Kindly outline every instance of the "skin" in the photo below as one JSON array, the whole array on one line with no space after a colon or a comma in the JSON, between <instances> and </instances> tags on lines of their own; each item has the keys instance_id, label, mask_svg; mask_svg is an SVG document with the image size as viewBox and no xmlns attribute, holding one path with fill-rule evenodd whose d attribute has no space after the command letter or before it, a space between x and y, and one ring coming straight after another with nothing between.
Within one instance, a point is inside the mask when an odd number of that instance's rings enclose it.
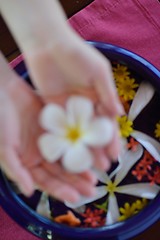
<instances>
[{"instance_id":1,"label":"skin","mask_svg":"<svg viewBox=\"0 0 160 240\"><path fill-rule=\"evenodd\" d=\"M108 169L111 161L116 159L119 151L119 147L118 128L115 120L116 114L123 114L123 109L119 101L113 81L111 67L109 61L105 58L97 51L83 41L66 22L65 16L58 2L58 1L49 0L43 1L39 5L39 0L16 0L12 1L8 0L0 0L0 7L3 17L10 28L17 42L23 53L29 73L33 83L36 87L37 91L33 91L25 82L10 69L2 56L0 58L0 90L1 105L0 108L0 126L2 130L0 133L0 164L9 178L16 182L24 194L29 195L33 192L35 185L42 190L47 192L58 199L64 201L77 201L80 195L90 196L94 195L96 179L94 173L90 170L81 174L72 174L67 172L61 167L60 163L49 164L41 156L37 147L37 139L43 131L40 127L38 121L38 115L44 105L49 102L53 102L64 104L68 96L72 94L79 94L89 97L94 101L97 108L97 114L104 114L111 118L115 126L115 130L113 139L109 146L105 149L99 149L93 150L95 158L95 167L102 170Z\"/></svg>"}]
</instances>

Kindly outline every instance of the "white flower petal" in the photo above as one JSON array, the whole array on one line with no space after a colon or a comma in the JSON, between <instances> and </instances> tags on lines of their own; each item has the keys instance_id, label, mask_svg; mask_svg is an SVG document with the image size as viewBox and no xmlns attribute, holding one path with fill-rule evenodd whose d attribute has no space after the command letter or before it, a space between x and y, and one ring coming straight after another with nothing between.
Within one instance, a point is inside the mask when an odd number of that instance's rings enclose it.
<instances>
[{"instance_id":1,"label":"white flower petal","mask_svg":"<svg viewBox=\"0 0 160 240\"><path fill-rule=\"evenodd\" d=\"M147 135L144 133L138 131L134 131L131 135L140 143L141 143L146 150L159 162L160 162L160 143L151 137Z\"/></svg>"},{"instance_id":2,"label":"white flower petal","mask_svg":"<svg viewBox=\"0 0 160 240\"><path fill-rule=\"evenodd\" d=\"M126 138L122 137L121 136L120 143L120 153L118 157L118 161L120 164L123 160L123 157L126 153L128 151L127 144L128 142Z\"/></svg>"},{"instance_id":3,"label":"white flower petal","mask_svg":"<svg viewBox=\"0 0 160 240\"><path fill-rule=\"evenodd\" d=\"M98 180L103 183L106 184L107 184L111 181L110 178L106 172L95 169L94 170L94 171L96 175Z\"/></svg>"},{"instance_id":4,"label":"white flower petal","mask_svg":"<svg viewBox=\"0 0 160 240\"><path fill-rule=\"evenodd\" d=\"M139 144L138 146L137 144L137 149L136 151L132 151L130 150L126 152L123 156L123 159L121 161L119 171L118 171L114 181L117 186L122 180L123 180L130 170L135 163L139 160L142 155L143 151L143 147Z\"/></svg>"},{"instance_id":5,"label":"white flower petal","mask_svg":"<svg viewBox=\"0 0 160 240\"><path fill-rule=\"evenodd\" d=\"M108 208L106 220L106 225L112 224L118 221L118 219L120 216L119 209L116 196L114 195L116 194L110 194L109 197Z\"/></svg>"},{"instance_id":6,"label":"white flower petal","mask_svg":"<svg viewBox=\"0 0 160 240\"><path fill-rule=\"evenodd\" d=\"M68 120L68 122L71 126L76 125L84 126L82 125L84 124L88 124L93 116L94 112L93 103L87 98L79 96L73 96L69 98L66 104L66 108Z\"/></svg>"},{"instance_id":7,"label":"white flower petal","mask_svg":"<svg viewBox=\"0 0 160 240\"><path fill-rule=\"evenodd\" d=\"M109 176L111 180L114 176L115 176L120 169L121 167L121 163L123 163L125 154L128 152L127 146L127 142L128 143L126 138L121 138L120 145L121 143L120 153L118 157L118 163L119 163L117 167L111 172Z\"/></svg>"},{"instance_id":8,"label":"white flower petal","mask_svg":"<svg viewBox=\"0 0 160 240\"><path fill-rule=\"evenodd\" d=\"M113 137L113 125L112 121L108 118L102 117L98 118L96 118L96 119L92 121L88 127L87 133L85 135L83 139L85 143L92 147L102 147L107 145L108 144L109 144Z\"/></svg>"},{"instance_id":9,"label":"white flower petal","mask_svg":"<svg viewBox=\"0 0 160 240\"><path fill-rule=\"evenodd\" d=\"M41 196L38 204L36 210L37 213L45 217L50 218L51 218L51 214L49 201L48 196L47 194L43 192Z\"/></svg>"},{"instance_id":10,"label":"white flower petal","mask_svg":"<svg viewBox=\"0 0 160 240\"><path fill-rule=\"evenodd\" d=\"M64 140L66 139L61 138L58 136L47 133L43 134L39 137L38 142L39 149L42 155L45 159L46 160L50 162L54 162L58 160L58 159L62 157L66 150L70 147L70 143L66 141Z\"/></svg>"},{"instance_id":11,"label":"white flower petal","mask_svg":"<svg viewBox=\"0 0 160 240\"><path fill-rule=\"evenodd\" d=\"M122 186L120 186L117 188L117 192L121 193L135 196L148 199L152 199L156 197L156 196L160 190L160 187L157 185L152 185L149 183L138 183L136 184L130 184Z\"/></svg>"},{"instance_id":12,"label":"white flower petal","mask_svg":"<svg viewBox=\"0 0 160 240\"><path fill-rule=\"evenodd\" d=\"M71 172L78 173L85 171L89 169L90 169L93 164L93 160L94 160L93 156L89 149L87 149L84 145L80 144L76 144L78 145L73 145L73 147L67 151L63 157L62 162L63 165L65 169Z\"/></svg>"},{"instance_id":13,"label":"white flower petal","mask_svg":"<svg viewBox=\"0 0 160 240\"><path fill-rule=\"evenodd\" d=\"M80 214L85 212L86 208L86 205L82 205L82 206L75 208L74 207L74 211Z\"/></svg>"},{"instance_id":14,"label":"white flower petal","mask_svg":"<svg viewBox=\"0 0 160 240\"><path fill-rule=\"evenodd\" d=\"M147 82L143 81L140 85L136 94L134 98L129 111L128 118L133 121L139 114L148 103L149 103L153 96L155 91L152 85L151 85Z\"/></svg>"},{"instance_id":15,"label":"white flower petal","mask_svg":"<svg viewBox=\"0 0 160 240\"><path fill-rule=\"evenodd\" d=\"M85 204L87 204L97 200L103 197L107 194L106 187L104 186L98 186L100 187L96 187L96 195L93 197L88 198L83 196L82 195L79 201L75 203L71 203L66 201L64 202L67 207L71 208L75 209L73 208L78 208L84 205Z\"/></svg>"},{"instance_id":16,"label":"white flower petal","mask_svg":"<svg viewBox=\"0 0 160 240\"><path fill-rule=\"evenodd\" d=\"M64 133L64 131L66 124L66 116L64 110L61 106L54 104L47 104L43 109L40 115L40 125L45 129L52 132Z\"/></svg>"}]
</instances>

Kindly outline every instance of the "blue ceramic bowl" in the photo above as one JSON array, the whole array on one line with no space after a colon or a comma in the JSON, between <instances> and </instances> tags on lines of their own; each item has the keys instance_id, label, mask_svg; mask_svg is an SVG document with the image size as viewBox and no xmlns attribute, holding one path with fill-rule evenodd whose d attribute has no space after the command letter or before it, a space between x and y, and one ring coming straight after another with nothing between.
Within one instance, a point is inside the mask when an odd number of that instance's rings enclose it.
<instances>
[{"instance_id":1,"label":"blue ceramic bowl","mask_svg":"<svg viewBox=\"0 0 160 240\"><path fill-rule=\"evenodd\" d=\"M115 223L115 224L97 228L73 228L50 221L50 220L39 215L26 204L14 191L10 183L2 172L0 174L0 204L9 215L18 223L24 228L32 233L37 236L43 239L64 240L90 240L88 239L97 240L116 239L123 240L128 239L140 233L160 219L160 194L153 200L140 212L131 218L125 221ZM150 82L160 93L160 73L154 66L144 59L137 55L131 52L113 45L103 43L93 42L88 42L95 47L108 58L112 61L119 61L125 64L130 67L135 71L143 75L144 79L146 77ZM25 67L24 62L21 62L15 69L22 77L29 81L29 78Z\"/></svg>"}]
</instances>

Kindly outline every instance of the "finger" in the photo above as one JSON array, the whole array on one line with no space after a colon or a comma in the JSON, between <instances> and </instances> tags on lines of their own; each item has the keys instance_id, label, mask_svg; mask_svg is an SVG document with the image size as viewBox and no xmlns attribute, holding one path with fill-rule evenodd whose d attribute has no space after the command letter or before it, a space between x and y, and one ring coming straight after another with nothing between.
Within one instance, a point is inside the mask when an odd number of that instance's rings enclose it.
<instances>
[{"instance_id":1,"label":"finger","mask_svg":"<svg viewBox=\"0 0 160 240\"><path fill-rule=\"evenodd\" d=\"M59 49L59 54L55 52L56 56L57 64L61 70L67 75L65 76L70 76L71 81L72 83L72 87L83 89L86 88L91 88L95 90L101 103L103 104L110 115L114 116L118 114L122 114L123 110L118 96L114 82L111 65L109 61L95 49L81 41L78 37L73 34L71 41L74 47L63 48ZM64 61L67 64L63 64Z\"/></svg>"},{"instance_id":2,"label":"finger","mask_svg":"<svg viewBox=\"0 0 160 240\"><path fill-rule=\"evenodd\" d=\"M11 100L6 93L1 90L0 93L0 129L1 127L0 136L0 163L4 171L6 172L7 176L11 178L11 180L15 181L19 183L19 186L22 190L24 194L29 195L33 192L33 182L31 177L27 170L21 165L21 161L18 155L16 150L19 146L19 123L17 115L13 104Z\"/></svg>"},{"instance_id":3,"label":"finger","mask_svg":"<svg viewBox=\"0 0 160 240\"><path fill-rule=\"evenodd\" d=\"M68 184L59 179L58 179L52 175L47 171L40 166L34 167L36 168L31 169L31 173L33 177L33 178L40 189L41 190L46 192L53 197L61 201L68 201L75 202L79 200L80 196L77 190Z\"/></svg>"},{"instance_id":4,"label":"finger","mask_svg":"<svg viewBox=\"0 0 160 240\"><path fill-rule=\"evenodd\" d=\"M27 196L31 196L31 195L34 191L34 183L32 178L30 174L27 170L27 169L22 166L21 163L21 162L16 153L14 150L7 148L7 149L3 146L1 146L0 149L0 164L2 168L6 174L12 181L16 182L16 183L22 192L24 194Z\"/></svg>"},{"instance_id":5,"label":"finger","mask_svg":"<svg viewBox=\"0 0 160 240\"><path fill-rule=\"evenodd\" d=\"M78 174L70 173L66 171L66 170L62 168L61 164L57 162L52 164L49 163L45 161L43 161L42 164L43 167L52 174L58 177L61 175L66 174L64 175L71 177L72 175L74 179L75 176L82 178L83 178L87 181L91 183L93 185L95 185L97 181L97 179L95 173L89 170L86 171L82 173Z\"/></svg>"},{"instance_id":6,"label":"finger","mask_svg":"<svg viewBox=\"0 0 160 240\"><path fill-rule=\"evenodd\" d=\"M44 163L43 165L48 172L53 176L62 181L68 184L74 188L79 192L79 194L86 196L93 196L95 193L95 186L94 188L95 182L95 178L94 177L94 182L94 183L90 182L90 180L93 180L93 175L94 174L90 173L90 177L89 174L87 172L83 174L84 175L70 173L63 169L61 165L57 163L52 165L50 164ZM88 179L86 178L87 176L89 178Z\"/></svg>"},{"instance_id":7,"label":"finger","mask_svg":"<svg viewBox=\"0 0 160 240\"><path fill-rule=\"evenodd\" d=\"M112 141L107 145L109 146L106 146L105 151L105 156L109 159L111 160L109 161L116 161L120 150L120 144L119 129L118 124L115 118L112 118L113 126L113 131L114 129ZM104 107L100 104L97 104L96 107L96 113L101 116L104 116L106 114L105 111Z\"/></svg>"},{"instance_id":8,"label":"finger","mask_svg":"<svg viewBox=\"0 0 160 240\"><path fill-rule=\"evenodd\" d=\"M96 87L100 99L103 105L106 109L110 116L115 116L119 114L121 115L123 112L123 107L122 107L118 97L112 74L110 63L106 60L105 66L104 64L99 65L99 69L97 69L97 74L95 77L95 82L94 80L95 85L95 89Z\"/></svg>"},{"instance_id":9,"label":"finger","mask_svg":"<svg viewBox=\"0 0 160 240\"><path fill-rule=\"evenodd\" d=\"M94 165L94 167L99 170L105 171L109 170L109 169L111 165L111 159L108 158L103 149L95 149L93 150L95 158Z\"/></svg>"},{"instance_id":10,"label":"finger","mask_svg":"<svg viewBox=\"0 0 160 240\"><path fill-rule=\"evenodd\" d=\"M98 101L98 97L94 89L88 88L80 88L76 89L76 87L74 90L74 88L71 90L68 89L67 92L63 92L63 93L56 95L58 94L54 95L53 94L51 95L47 95L49 96L45 97L45 101L46 103L51 102L53 102L63 106L64 104L71 95L78 95L83 96L92 100L93 104L96 104Z\"/></svg>"},{"instance_id":11,"label":"finger","mask_svg":"<svg viewBox=\"0 0 160 240\"><path fill-rule=\"evenodd\" d=\"M96 185L97 181L97 178L94 172L90 170L88 172L88 170L84 172L79 174L81 177L87 180L93 184Z\"/></svg>"}]
</instances>

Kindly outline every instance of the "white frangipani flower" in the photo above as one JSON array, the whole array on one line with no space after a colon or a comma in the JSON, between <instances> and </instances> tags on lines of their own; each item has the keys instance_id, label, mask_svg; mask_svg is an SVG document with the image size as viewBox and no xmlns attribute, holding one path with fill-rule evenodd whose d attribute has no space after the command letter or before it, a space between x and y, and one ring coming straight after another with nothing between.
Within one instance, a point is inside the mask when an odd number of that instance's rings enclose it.
<instances>
[{"instance_id":1,"label":"white frangipani flower","mask_svg":"<svg viewBox=\"0 0 160 240\"><path fill-rule=\"evenodd\" d=\"M147 105L151 100L155 92L154 88L147 82L142 82L139 87L131 105L127 118L128 118L128 120L133 122L141 112ZM136 139L139 143L141 143L144 147L156 160L160 162L160 143L151 137L146 134L135 129L133 129L133 132L129 135Z\"/></svg>"},{"instance_id":2,"label":"white frangipani flower","mask_svg":"<svg viewBox=\"0 0 160 240\"><path fill-rule=\"evenodd\" d=\"M41 215L50 219L51 218L51 214L49 200L48 195L44 192L42 192L42 194L38 203L36 210L37 213Z\"/></svg>"},{"instance_id":3,"label":"white frangipani flower","mask_svg":"<svg viewBox=\"0 0 160 240\"><path fill-rule=\"evenodd\" d=\"M94 107L92 101L87 98L78 96L73 96L68 99L66 104L65 109L60 106L56 104L48 104L42 111L40 118L40 124L47 132L41 135L38 141L39 148L43 157L50 162L54 162L61 159L63 165L68 171L75 172L82 172L92 167L94 158L90 149L90 148L103 147L107 145L112 139L113 135L113 125L110 119L103 117L94 117Z\"/></svg>"},{"instance_id":4,"label":"white frangipani flower","mask_svg":"<svg viewBox=\"0 0 160 240\"><path fill-rule=\"evenodd\" d=\"M116 196L116 193L126 194L143 198L152 199L157 195L160 189L160 188L157 184L152 185L149 183L138 183L123 185L119 185L134 165L139 160L143 153L143 148L141 145L137 145L137 150L133 152L133 151L129 150L123 151L123 155L120 158L124 160L120 162L120 163L116 170L114 170L109 176L107 173L101 172L97 172L98 177L99 181L105 184L105 185L95 187L97 188L96 196L91 198L81 197L80 201L74 204L73 203L65 202L66 205L71 208L76 208L88 203L90 203L103 197L108 194L108 206L106 220L106 224L112 224L118 221L118 220L120 216L118 204Z\"/></svg>"}]
</instances>

